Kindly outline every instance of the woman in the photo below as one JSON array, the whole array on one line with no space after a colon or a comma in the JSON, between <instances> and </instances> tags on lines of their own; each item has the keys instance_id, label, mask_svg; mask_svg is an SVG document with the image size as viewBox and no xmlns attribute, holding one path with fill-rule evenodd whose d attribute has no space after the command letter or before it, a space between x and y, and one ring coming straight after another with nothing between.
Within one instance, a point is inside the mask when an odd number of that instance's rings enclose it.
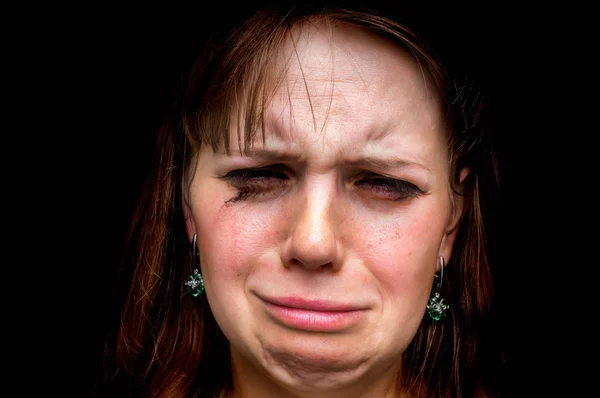
<instances>
[{"instance_id":1,"label":"woman","mask_svg":"<svg viewBox=\"0 0 600 398\"><path fill-rule=\"evenodd\" d=\"M307 397L494 396L497 392L493 377L499 355L487 344L486 323L493 289L484 226L488 188L496 175L488 142L479 123L482 104L466 85L452 79L434 53L409 28L374 11L297 6L293 8L260 10L223 36L209 42L185 82L171 116L165 121L157 144L158 160L133 222L130 249L122 276L129 284L117 333L108 346L107 394L133 396L198 397Z\"/></svg>"}]
</instances>

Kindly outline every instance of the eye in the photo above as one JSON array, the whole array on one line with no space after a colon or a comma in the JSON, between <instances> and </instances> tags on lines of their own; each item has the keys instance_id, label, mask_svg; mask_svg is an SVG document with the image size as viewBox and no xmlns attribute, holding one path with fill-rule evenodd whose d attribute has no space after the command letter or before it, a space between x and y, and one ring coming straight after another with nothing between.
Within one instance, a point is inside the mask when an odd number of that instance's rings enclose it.
<instances>
[{"instance_id":1,"label":"eye","mask_svg":"<svg viewBox=\"0 0 600 398\"><path fill-rule=\"evenodd\" d=\"M278 191L286 187L289 179L285 166L281 165L272 165L272 166L234 170L226 174L223 178L230 185L238 191L237 195L226 202L233 202L250 198L258 195L262 195Z\"/></svg>"},{"instance_id":2,"label":"eye","mask_svg":"<svg viewBox=\"0 0 600 398\"><path fill-rule=\"evenodd\" d=\"M420 196L424 192L413 184L404 180L396 179L375 174L368 173L368 174L360 176L360 178L354 183L355 187L365 191L369 194L384 199L397 201L406 200Z\"/></svg>"}]
</instances>

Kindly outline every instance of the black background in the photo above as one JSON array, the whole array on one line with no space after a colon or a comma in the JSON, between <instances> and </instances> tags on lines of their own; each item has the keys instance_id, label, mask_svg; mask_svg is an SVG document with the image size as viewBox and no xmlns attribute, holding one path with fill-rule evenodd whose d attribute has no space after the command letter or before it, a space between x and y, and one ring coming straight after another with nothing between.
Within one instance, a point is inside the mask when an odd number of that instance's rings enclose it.
<instances>
[{"instance_id":1,"label":"black background","mask_svg":"<svg viewBox=\"0 0 600 398\"><path fill-rule=\"evenodd\" d=\"M87 279L88 295L69 294L67 299L74 308L75 328L71 331L76 347L73 382L68 385L81 393L88 391L95 377L107 323L115 315L110 313L110 292L132 208L153 155L153 141L179 75L193 59L200 37L231 16L232 5L189 8L161 5L152 7L81 10L75 18L54 25L56 32L44 53L56 61L58 83L52 87L69 94L56 104L61 116L53 156L64 171L63 182L68 193L63 216L69 227L69 245L59 245L62 256L71 258L67 271ZM500 3L486 6L448 5L411 6L418 27L444 50L452 62L464 64L468 71L479 79L490 98L490 121L503 167L501 204L498 209L496 262L500 265L496 277L502 334L505 338L508 363L507 390L518 395L550 387L549 391L557 392L551 375L557 372L553 363L564 357L565 345L560 336L558 345L549 334L558 329L568 329L571 321L564 316L559 298L566 290L556 291L548 279L556 264L566 260L556 250L555 229L566 229L563 197L569 195L564 186L563 167L557 164L556 151L564 145L553 134L566 134L560 118L571 100L560 91L563 56L559 55L565 46L564 25L552 23L561 10L528 10L508 4Z\"/></svg>"}]
</instances>

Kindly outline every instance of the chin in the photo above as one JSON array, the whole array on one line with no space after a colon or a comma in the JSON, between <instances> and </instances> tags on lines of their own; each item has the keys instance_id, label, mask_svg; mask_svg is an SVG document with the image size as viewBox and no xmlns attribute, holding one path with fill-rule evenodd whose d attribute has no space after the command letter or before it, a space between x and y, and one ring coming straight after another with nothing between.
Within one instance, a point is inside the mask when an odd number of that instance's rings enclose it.
<instances>
[{"instance_id":1,"label":"chin","mask_svg":"<svg viewBox=\"0 0 600 398\"><path fill-rule=\"evenodd\" d=\"M302 390L327 390L350 384L354 381L358 380L376 365L377 356L355 342L361 340L347 335L339 336L331 336L300 335L292 337L275 338L273 342L262 341L261 345L263 364L268 372L290 386Z\"/></svg>"}]
</instances>

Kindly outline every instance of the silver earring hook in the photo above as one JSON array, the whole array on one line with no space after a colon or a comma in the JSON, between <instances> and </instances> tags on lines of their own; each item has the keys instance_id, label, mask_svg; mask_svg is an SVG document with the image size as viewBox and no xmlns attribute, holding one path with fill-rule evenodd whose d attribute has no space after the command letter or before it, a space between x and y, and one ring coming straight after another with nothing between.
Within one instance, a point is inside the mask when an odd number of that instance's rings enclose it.
<instances>
[{"instance_id":1,"label":"silver earring hook","mask_svg":"<svg viewBox=\"0 0 600 398\"><path fill-rule=\"evenodd\" d=\"M195 233L193 236L193 244L192 242L193 248L193 255L192 259L195 261L197 247L196 244L196 239L197 235Z\"/></svg>"},{"instance_id":2,"label":"silver earring hook","mask_svg":"<svg viewBox=\"0 0 600 398\"><path fill-rule=\"evenodd\" d=\"M437 288L438 294L441 290L441 288L443 280L445 264L443 256L440 256L440 263L441 267L440 276L440 280L438 284L438 290Z\"/></svg>"}]
</instances>

